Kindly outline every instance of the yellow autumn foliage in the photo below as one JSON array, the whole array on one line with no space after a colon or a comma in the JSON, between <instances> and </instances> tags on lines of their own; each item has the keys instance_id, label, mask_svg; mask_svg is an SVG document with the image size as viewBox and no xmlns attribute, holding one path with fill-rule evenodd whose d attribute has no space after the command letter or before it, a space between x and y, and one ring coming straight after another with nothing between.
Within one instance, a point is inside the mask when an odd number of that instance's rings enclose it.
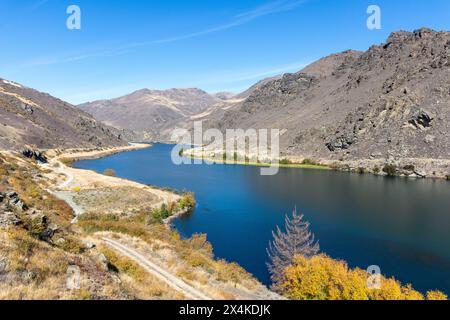
<instances>
[{"instance_id":1,"label":"yellow autumn foliage","mask_svg":"<svg viewBox=\"0 0 450 320\"><path fill-rule=\"evenodd\" d=\"M446 300L447 296L441 292L437 291L429 291L425 297L419 292L413 289L411 285L403 286L396 279L381 277L381 289L369 289L368 284L368 276L367 272L360 269L350 269L346 263L342 261L335 260L325 255L318 255L309 259L302 256L297 256L293 264L285 270L284 278L281 284L281 293L289 299L298 300L424 300L425 298L429 300Z\"/></svg>"}]
</instances>

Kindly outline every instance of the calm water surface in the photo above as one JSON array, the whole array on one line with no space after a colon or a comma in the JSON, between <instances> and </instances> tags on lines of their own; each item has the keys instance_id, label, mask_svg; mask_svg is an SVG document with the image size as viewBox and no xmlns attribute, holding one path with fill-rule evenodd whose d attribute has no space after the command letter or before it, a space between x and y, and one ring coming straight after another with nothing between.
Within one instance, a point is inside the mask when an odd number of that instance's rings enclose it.
<instances>
[{"instance_id":1,"label":"calm water surface","mask_svg":"<svg viewBox=\"0 0 450 320\"><path fill-rule=\"evenodd\" d=\"M187 237L195 233L206 233L217 257L238 263L267 285L269 281L265 264L267 259L266 250L273 229L278 225L282 226L285 214L290 213L295 206L305 215L320 242L321 250L332 257L346 260L350 266L366 269L370 265L380 265L383 274L395 277L405 283L412 283L418 290L440 289L450 294L450 183L445 181L386 178L327 171L292 169L281 169L277 176L261 176L258 167L211 165L192 165L174 166L170 158L171 145L157 144L153 148L114 155L103 159L79 161L74 165L78 168L89 169L101 172L108 168L113 168L118 176L147 184L195 192L198 206L193 214L179 219L174 224L182 235Z\"/></svg>"}]
</instances>

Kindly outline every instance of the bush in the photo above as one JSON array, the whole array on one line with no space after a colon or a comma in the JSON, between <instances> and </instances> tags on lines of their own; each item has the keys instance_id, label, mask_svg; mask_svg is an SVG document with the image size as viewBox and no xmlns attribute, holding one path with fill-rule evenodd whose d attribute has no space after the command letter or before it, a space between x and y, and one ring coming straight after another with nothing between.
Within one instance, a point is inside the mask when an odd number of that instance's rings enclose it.
<instances>
[{"instance_id":1,"label":"bush","mask_svg":"<svg viewBox=\"0 0 450 320\"><path fill-rule=\"evenodd\" d=\"M106 176L112 177L116 177L116 174L115 170L111 169L106 169L103 174Z\"/></svg>"},{"instance_id":2,"label":"bush","mask_svg":"<svg viewBox=\"0 0 450 320\"><path fill-rule=\"evenodd\" d=\"M172 213L169 211L166 204L162 204L160 208L159 209L155 209L152 211L152 215L156 221L161 222L171 216Z\"/></svg>"},{"instance_id":3,"label":"bush","mask_svg":"<svg viewBox=\"0 0 450 320\"><path fill-rule=\"evenodd\" d=\"M102 252L108 260L108 266L110 270L122 272L128 275L136 280L141 281L146 277L145 272L133 261L126 257L120 257L111 250L107 249L103 249Z\"/></svg>"},{"instance_id":4,"label":"bush","mask_svg":"<svg viewBox=\"0 0 450 320\"><path fill-rule=\"evenodd\" d=\"M415 166L413 165L407 165L403 167L404 170L413 172L414 170L415 172Z\"/></svg>"},{"instance_id":5,"label":"bush","mask_svg":"<svg viewBox=\"0 0 450 320\"><path fill-rule=\"evenodd\" d=\"M74 160L70 158L64 158L60 160L62 164L63 162L63 164L68 167L72 167L74 162Z\"/></svg>"},{"instance_id":6,"label":"bush","mask_svg":"<svg viewBox=\"0 0 450 320\"><path fill-rule=\"evenodd\" d=\"M284 278L281 287L281 293L290 299L297 300L423 300L424 296L409 285L403 286L393 278L387 278L381 277L381 290L369 289L367 284L369 273L360 269L350 269L345 262L335 260L325 255L317 255L310 259L300 256L296 257L293 264L285 269ZM432 291L427 293L427 299L437 299L444 300L448 298L443 293L436 291Z\"/></svg>"},{"instance_id":7,"label":"bush","mask_svg":"<svg viewBox=\"0 0 450 320\"><path fill-rule=\"evenodd\" d=\"M82 244L80 240L76 239L75 237L67 236L66 236L63 241L58 242L57 240L56 245L56 246L62 250L66 252L74 254L78 254L82 253L84 249Z\"/></svg>"},{"instance_id":8,"label":"bush","mask_svg":"<svg viewBox=\"0 0 450 320\"><path fill-rule=\"evenodd\" d=\"M393 177L397 175L397 168L396 166L391 164L388 164L384 166L383 171L384 172L389 176Z\"/></svg>"},{"instance_id":9,"label":"bush","mask_svg":"<svg viewBox=\"0 0 450 320\"><path fill-rule=\"evenodd\" d=\"M375 167L373 170L374 173L376 174L380 173L380 168L379 167Z\"/></svg>"},{"instance_id":10,"label":"bush","mask_svg":"<svg viewBox=\"0 0 450 320\"><path fill-rule=\"evenodd\" d=\"M366 172L365 168L361 167L360 166L357 170L357 173L360 174L364 174Z\"/></svg>"},{"instance_id":11,"label":"bush","mask_svg":"<svg viewBox=\"0 0 450 320\"><path fill-rule=\"evenodd\" d=\"M305 158L302 162L303 165L316 165L316 162L314 160L306 158L306 160Z\"/></svg>"},{"instance_id":12,"label":"bush","mask_svg":"<svg viewBox=\"0 0 450 320\"><path fill-rule=\"evenodd\" d=\"M447 300L447 296L443 293L439 291L430 291L428 292L427 293L427 300Z\"/></svg>"},{"instance_id":13,"label":"bush","mask_svg":"<svg viewBox=\"0 0 450 320\"><path fill-rule=\"evenodd\" d=\"M291 165L292 163L289 159L285 158L283 159L281 159L280 162L281 165Z\"/></svg>"},{"instance_id":14,"label":"bush","mask_svg":"<svg viewBox=\"0 0 450 320\"><path fill-rule=\"evenodd\" d=\"M179 203L180 208L183 210L187 209L190 210L194 209L196 205L196 202L194 193L188 192L190 193L184 193Z\"/></svg>"}]
</instances>

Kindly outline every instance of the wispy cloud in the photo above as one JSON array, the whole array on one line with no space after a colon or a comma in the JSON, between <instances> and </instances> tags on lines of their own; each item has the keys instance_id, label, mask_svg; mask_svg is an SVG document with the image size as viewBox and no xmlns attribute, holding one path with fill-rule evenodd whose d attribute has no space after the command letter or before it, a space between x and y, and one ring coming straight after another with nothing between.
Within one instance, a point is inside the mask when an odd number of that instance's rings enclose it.
<instances>
[{"instance_id":1,"label":"wispy cloud","mask_svg":"<svg viewBox=\"0 0 450 320\"><path fill-rule=\"evenodd\" d=\"M143 46L166 43L188 39L222 31L243 25L261 17L280 12L291 10L305 3L308 0L279 0L263 5L252 10L235 15L231 21L227 23L196 32L162 39L130 44L128 46L122 47L122 49Z\"/></svg>"},{"instance_id":2,"label":"wispy cloud","mask_svg":"<svg viewBox=\"0 0 450 320\"><path fill-rule=\"evenodd\" d=\"M130 50L142 47L165 44L202 36L227 30L249 23L259 18L272 14L292 10L308 1L309 0L276 0L249 11L243 12L233 16L230 22L215 26L202 30L196 32L178 35L166 38L140 42L136 42L123 45L117 46L108 50L96 51L85 53L79 55L62 58L43 59L35 60L24 65L24 67L40 66L79 61L87 59L120 55L126 53ZM41 6L45 4L48 0L41 0Z\"/></svg>"},{"instance_id":3,"label":"wispy cloud","mask_svg":"<svg viewBox=\"0 0 450 320\"><path fill-rule=\"evenodd\" d=\"M38 9L46 4L51 0L39 0L41 1L37 1L28 8L33 11Z\"/></svg>"}]
</instances>

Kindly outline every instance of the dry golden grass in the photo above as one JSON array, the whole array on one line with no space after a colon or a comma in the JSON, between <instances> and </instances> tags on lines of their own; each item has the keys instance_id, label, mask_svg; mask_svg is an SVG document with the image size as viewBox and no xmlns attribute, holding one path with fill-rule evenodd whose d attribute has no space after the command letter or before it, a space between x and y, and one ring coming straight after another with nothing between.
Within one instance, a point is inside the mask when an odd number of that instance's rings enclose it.
<instances>
[{"instance_id":1,"label":"dry golden grass","mask_svg":"<svg viewBox=\"0 0 450 320\"><path fill-rule=\"evenodd\" d=\"M0 159L0 190L14 190L29 207L44 213L52 224L57 224L59 230L48 243L38 240L38 231L25 213L19 213L23 219L23 225L0 231L0 259L7 262L5 273L8 280L0 282L0 299L183 299L184 297L149 274L132 261L102 247L85 251L83 240L90 236L95 239L101 236L101 232L108 232L108 236L112 237L139 251L164 268L212 297L223 299L244 298L259 286L254 278L237 265L215 260L211 246L204 235L196 235L190 239L181 239L178 233L170 230L155 217L153 210L135 204L161 202L160 193L154 193L128 185L116 187L102 185L101 190L76 190L84 206L91 206L98 214L89 213L81 216L77 225L72 225L73 211L64 201L59 200L44 190L45 185L57 182L43 179L39 168L29 161L11 159L1 154ZM68 290L66 284L68 266L78 266L81 271L81 288L77 290ZM174 212L182 207L189 207L196 204L192 194L186 194L182 197L172 197L165 208ZM109 261L109 269L105 264L99 253L104 253ZM133 207L133 212L124 212Z\"/></svg>"},{"instance_id":2,"label":"dry golden grass","mask_svg":"<svg viewBox=\"0 0 450 320\"><path fill-rule=\"evenodd\" d=\"M110 263L110 268L115 270L119 275L124 284L129 295L136 299L153 300L179 300L184 299L183 295L177 292L151 275L130 259L118 255L112 250L102 247L101 251L107 258Z\"/></svg>"},{"instance_id":3,"label":"dry golden grass","mask_svg":"<svg viewBox=\"0 0 450 320\"><path fill-rule=\"evenodd\" d=\"M124 186L126 187L116 187L82 190L78 190L74 200L88 212L119 213L129 211L135 211L145 207L150 208L159 201L158 197L151 193L145 190L137 188Z\"/></svg>"}]
</instances>

